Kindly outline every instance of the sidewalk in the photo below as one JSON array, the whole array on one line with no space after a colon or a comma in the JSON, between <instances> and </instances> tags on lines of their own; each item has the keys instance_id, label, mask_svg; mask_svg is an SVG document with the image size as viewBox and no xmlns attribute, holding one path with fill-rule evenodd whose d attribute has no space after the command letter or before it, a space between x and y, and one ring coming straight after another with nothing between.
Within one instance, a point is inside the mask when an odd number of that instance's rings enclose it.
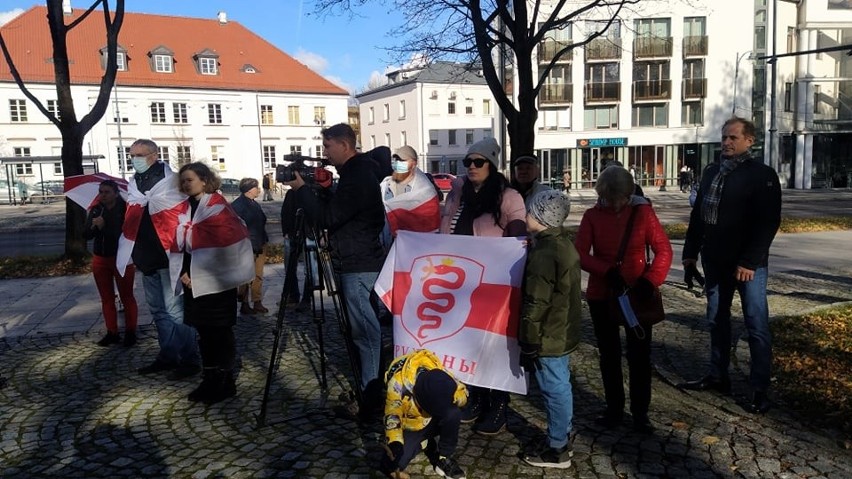
<instances>
[{"instance_id":1,"label":"sidewalk","mask_svg":"<svg viewBox=\"0 0 852 479\"><path fill-rule=\"evenodd\" d=\"M274 335L275 316L241 317L236 328L241 364L237 398L208 408L187 402L185 396L195 385L195 381L166 381L161 377L137 375L135 369L150 362L157 352L156 336L137 279L137 297L141 303L141 341L135 348L102 348L93 344L104 333L97 294L90 276L0 281L0 363L9 383L0 393L0 477L195 477L379 477L373 470L379 459L380 426L361 428L331 416L325 406L343 392L350 372L337 325L331 318L324 325L329 371L329 394L319 391L316 324L309 316L288 314L283 327L281 361L270 395L268 427L257 429L256 422ZM659 374L654 377L651 419L657 429L651 437L634 434L628 428L608 432L597 429L592 419L602 408L602 389L593 334L585 311L584 340L571 358L575 399L575 467L561 474L526 466L516 457L520 445L545 424L544 409L538 395L512 397L509 431L492 437L477 436L464 426L460 440L461 464L472 478L615 477L852 478L852 455L836 432L815 430L783 404L777 404L765 417L743 412L748 366L747 343L738 341L732 398L708 393L683 393L670 383L701 375L709 351L708 336L702 318L705 302L683 289L681 271L673 269L663 291L669 318L654 330L653 358ZM852 258L845 254L852 232L780 235L772 250L769 305L774 316L797 314L826 304L852 301ZM283 271L279 264L266 267L265 304L276 305L283 285ZM408 468L413 477L435 477L422 455ZM674 242L677 258L681 244Z\"/></svg>"}]
</instances>

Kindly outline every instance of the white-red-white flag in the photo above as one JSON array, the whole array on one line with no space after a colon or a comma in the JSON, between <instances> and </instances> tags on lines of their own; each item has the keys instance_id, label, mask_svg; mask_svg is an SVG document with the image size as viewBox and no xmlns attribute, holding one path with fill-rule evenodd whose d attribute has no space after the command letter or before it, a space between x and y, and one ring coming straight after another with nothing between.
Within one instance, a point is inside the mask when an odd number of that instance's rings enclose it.
<instances>
[{"instance_id":1,"label":"white-red-white flag","mask_svg":"<svg viewBox=\"0 0 852 479\"><path fill-rule=\"evenodd\" d=\"M400 194L384 200L387 220L391 235L395 237L399 230L422 232L436 232L440 225L440 203L435 188L429 179L421 170L415 169L410 183L411 191ZM387 182L393 180L385 180L382 185L384 197L384 189L388 187Z\"/></svg>"},{"instance_id":2,"label":"white-red-white flag","mask_svg":"<svg viewBox=\"0 0 852 479\"><path fill-rule=\"evenodd\" d=\"M245 224L222 195L215 193L202 196L194 216L190 218L191 212L188 200L181 205L182 210L178 217L177 240L174 246L175 251L191 253L192 257L190 268L193 296L198 297L235 288L253 280L255 275L253 250ZM183 262L171 262L170 266L172 277L178 276ZM175 290L179 295L182 289L178 283Z\"/></svg>"},{"instance_id":3,"label":"white-red-white flag","mask_svg":"<svg viewBox=\"0 0 852 479\"><path fill-rule=\"evenodd\" d=\"M187 196L179 190L178 177L168 165L164 165L165 177L153 186L150 191L140 192L133 180L129 181L128 188L127 208L124 221L122 235L119 240L116 263L119 272L123 277L126 266L131 262L131 255L138 233L145 207L147 206L155 230L166 253L173 251L173 247L176 237L179 208ZM181 261L179 253L175 258L175 253L171 253L169 258L170 262Z\"/></svg>"},{"instance_id":4,"label":"white-red-white flag","mask_svg":"<svg viewBox=\"0 0 852 479\"><path fill-rule=\"evenodd\" d=\"M526 252L524 241L518 238L491 238L456 235L440 235L400 231L393 245L375 286L376 292L393 314L395 355L399 356L415 349L429 349L438 355L458 379L467 384L526 394L527 376L519 364L520 352L517 341L522 283Z\"/></svg>"}]
</instances>

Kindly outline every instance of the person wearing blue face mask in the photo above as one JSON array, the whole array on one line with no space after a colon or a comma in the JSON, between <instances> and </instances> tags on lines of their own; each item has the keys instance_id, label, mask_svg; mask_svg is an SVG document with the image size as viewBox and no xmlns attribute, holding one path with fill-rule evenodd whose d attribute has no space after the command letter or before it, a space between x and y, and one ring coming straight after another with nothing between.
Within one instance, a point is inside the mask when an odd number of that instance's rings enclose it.
<instances>
[{"instance_id":1,"label":"person wearing blue face mask","mask_svg":"<svg viewBox=\"0 0 852 479\"><path fill-rule=\"evenodd\" d=\"M417 165L417 153L412 147L405 145L396 150L392 157L393 173L382 180L380 184L386 215L386 222L382 237L383 243L388 249L399 230L404 230L422 232L436 232L440 223L440 200L438 195L440 191L425 173L420 170Z\"/></svg>"},{"instance_id":2,"label":"person wearing blue face mask","mask_svg":"<svg viewBox=\"0 0 852 479\"><path fill-rule=\"evenodd\" d=\"M134 141L130 148L131 160L135 173L128 186L128 210L123 227L117 258L117 266L122 276L131 257L137 270L143 273L143 285L147 303L157 329L160 351L153 363L137 370L141 375L170 371L168 379L181 379L198 374L201 370L195 329L183 323L183 297L176 294L177 279L172 277L169 266L173 261L182 262L181 254L175 259L169 253L171 245L166 243L175 237L177 226L177 214L172 212L187 198L179 189L177 176L168 165L158 159L158 149L155 142L145 139Z\"/></svg>"}]
</instances>

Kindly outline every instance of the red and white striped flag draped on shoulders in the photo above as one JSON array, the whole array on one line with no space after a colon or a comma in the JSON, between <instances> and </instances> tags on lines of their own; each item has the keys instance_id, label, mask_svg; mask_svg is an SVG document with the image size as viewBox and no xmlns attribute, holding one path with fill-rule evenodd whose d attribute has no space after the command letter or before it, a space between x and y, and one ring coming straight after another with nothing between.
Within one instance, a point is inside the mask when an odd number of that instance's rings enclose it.
<instances>
[{"instance_id":1,"label":"red and white striped flag draped on shoulders","mask_svg":"<svg viewBox=\"0 0 852 479\"><path fill-rule=\"evenodd\" d=\"M177 239L174 245L174 250L191 254L190 276L192 280L192 290L194 297L198 297L232 289L254 280L254 255L246 226L225 198L217 193L203 194L193 218L188 200L181 204L178 218ZM179 274L182 264L171 263L171 274L175 277Z\"/></svg>"},{"instance_id":2,"label":"red and white striped flag draped on shoulders","mask_svg":"<svg viewBox=\"0 0 852 479\"><path fill-rule=\"evenodd\" d=\"M420 169L415 169L413 173L414 177L411 182L411 191L384 200L387 219L391 234L395 237L399 230L419 232L437 232L440 225L440 204L435 188L427 176ZM394 180L386 180L382 185L382 193L384 197L389 182Z\"/></svg>"},{"instance_id":3,"label":"red and white striped flag draped on shoulders","mask_svg":"<svg viewBox=\"0 0 852 479\"><path fill-rule=\"evenodd\" d=\"M165 251L169 256L170 265L176 261L179 265L182 260L179 254L171 253L175 241L178 221L178 209L187 196L179 190L178 177L166 163L164 167L164 178L153 186L150 191L140 192L133 178L128 183L127 209L123 226L122 235L119 240L116 262L119 273L123 276L127 265L131 262L131 256L137 237L144 210L147 205L155 230ZM174 285L176 277L172 279Z\"/></svg>"}]
</instances>

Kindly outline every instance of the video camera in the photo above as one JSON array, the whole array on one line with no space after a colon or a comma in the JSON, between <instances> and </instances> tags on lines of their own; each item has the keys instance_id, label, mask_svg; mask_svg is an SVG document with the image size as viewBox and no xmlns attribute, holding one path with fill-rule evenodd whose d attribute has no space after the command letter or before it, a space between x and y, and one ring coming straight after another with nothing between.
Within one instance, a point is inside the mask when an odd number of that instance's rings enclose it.
<instances>
[{"instance_id":1,"label":"video camera","mask_svg":"<svg viewBox=\"0 0 852 479\"><path fill-rule=\"evenodd\" d=\"M285 155L282 159L282 164L277 165L275 181L281 183L293 181L297 178L295 174L297 171L306 184L317 184L326 188L330 186L332 181L332 173L323 167L328 164L326 160L319 158L315 158L299 155Z\"/></svg>"}]
</instances>

